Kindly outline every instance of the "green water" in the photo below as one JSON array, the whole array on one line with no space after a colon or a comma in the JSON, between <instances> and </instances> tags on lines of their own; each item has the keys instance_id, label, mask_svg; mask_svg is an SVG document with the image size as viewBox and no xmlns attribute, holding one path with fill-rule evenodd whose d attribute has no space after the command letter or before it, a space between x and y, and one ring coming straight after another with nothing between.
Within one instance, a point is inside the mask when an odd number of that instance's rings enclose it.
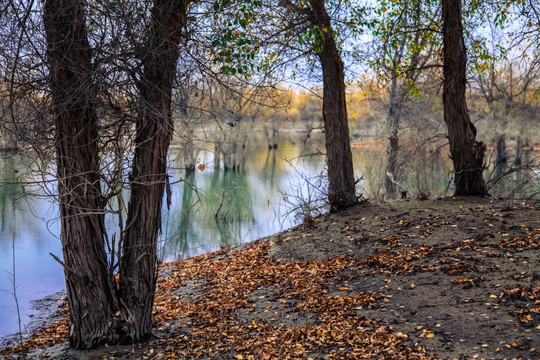
<instances>
[{"instance_id":1,"label":"green water","mask_svg":"<svg viewBox=\"0 0 540 360\"><path fill-rule=\"evenodd\" d=\"M281 231L301 221L295 212L325 210L316 206L324 198L325 180L319 176L325 169L324 156L308 156L324 151L323 135L319 133L308 137L302 132L291 132L279 135L276 149L269 150L265 137L252 135L248 138L246 150L237 157L243 159L239 171L225 171L216 165L211 143L204 143L202 151L197 154L197 163L205 166L188 175L184 170L183 158L173 146L170 155L171 207L162 211L162 232L160 236L160 258L165 261L184 258L213 251L222 247L240 244ZM48 253L61 257L57 205L39 188L30 184L20 185L21 181L33 180L24 175L28 166L24 154L0 158L0 337L17 331L17 316L13 292L13 248L15 252L15 278L23 328L28 323L33 312L32 301L64 289L63 269ZM451 177L451 163L446 153L429 148L407 152L402 158L402 185L411 198L422 192L435 196L453 194L449 184ZM384 148L353 147L354 166L358 182L358 193L372 200L381 200L384 193L383 183L385 158ZM514 173L491 190L496 194L510 194L513 188L525 180L528 184L513 195L522 196L539 192L540 174L528 171ZM109 231L116 231L115 218L107 216L106 221ZM534 153L527 153L525 161L534 159ZM54 183L48 183L49 191L54 191ZM494 171L487 169L486 176Z\"/></svg>"}]
</instances>

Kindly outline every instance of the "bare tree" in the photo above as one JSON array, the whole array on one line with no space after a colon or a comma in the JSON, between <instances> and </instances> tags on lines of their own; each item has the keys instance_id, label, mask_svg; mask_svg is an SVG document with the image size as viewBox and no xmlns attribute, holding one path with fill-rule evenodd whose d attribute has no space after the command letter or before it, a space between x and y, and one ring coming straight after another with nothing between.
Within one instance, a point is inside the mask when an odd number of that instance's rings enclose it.
<instances>
[{"instance_id":1,"label":"bare tree","mask_svg":"<svg viewBox=\"0 0 540 360\"><path fill-rule=\"evenodd\" d=\"M55 124L55 139L64 265L72 328L70 334L71 345L78 348L88 348L104 342L139 341L151 336L151 316L156 283L157 239L161 224L162 199L166 181L167 150L172 136L171 95L182 32L186 19L187 1L154 0L146 40L139 44L138 60L140 64L137 84L138 92L135 145L130 181L131 192L125 229L121 235L122 254L119 264L119 281L115 280L109 267L105 248L106 236L104 218L106 199L101 192L98 144L97 87L91 48L88 38L87 21L83 2L79 0L51 0L44 3L43 17L47 39L47 58Z\"/></svg>"},{"instance_id":2,"label":"bare tree","mask_svg":"<svg viewBox=\"0 0 540 360\"><path fill-rule=\"evenodd\" d=\"M107 257L104 247L104 205L101 191L99 174L97 118L95 99L96 95L92 74L92 50L89 44L83 2L78 0L54 0L45 2L43 9L43 17L47 39L47 55L55 120L57 172L64 267L72 327L70 334L70 345L79 348L87 348L110 339L109 327L117 305L107 267Z\"/></svg>"},{"instance_id":3,"label":"bare tree","mask_svg":"<svg viewBox=\"0 0 540 360\"><path fill-rule=\"evenodd\" d=\"M400 186L400 168L398 160L399 146L399 132L401 119L407 102L411 95L419 92L417 83L422 71L440 67L433 55L438 49L440 42L435 34L439 31L440 7L435 9L430 2L395 1L391 3L380 5L386 8L384 17L375 32L376 39L372 45L377 49L373 54L374 58L371 62L388 89L388 99L387 128L388 133L387 154L387 160L385 172L385 182L386 198L394 199Z\"/></svg>"}]
</instances>

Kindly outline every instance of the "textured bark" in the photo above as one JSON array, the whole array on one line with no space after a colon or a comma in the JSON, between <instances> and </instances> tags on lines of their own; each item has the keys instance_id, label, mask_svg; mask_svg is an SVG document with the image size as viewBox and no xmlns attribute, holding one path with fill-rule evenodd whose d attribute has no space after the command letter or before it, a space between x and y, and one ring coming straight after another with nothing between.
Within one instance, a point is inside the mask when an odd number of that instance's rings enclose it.
<instances>
[{"instance_id":1,"label":"textured bark","mask_svg":"<svg viewBox=\"0 0 540 360\"><path fill-rule=\"evenodd\" d=\"M454 164L456 195L484 196L488 195L487 187L483 178L485 146L482 142L476 141L476 129L469 117L465 96L466 84L466 64L467 60L463 34L461 0L443 0L443 26L444 60L443 68L444 78L443 98L444 112L444 119L447 126L451 155Z\"/></svg>"},{"instance_id":2,"label":"textured bark","mask_svg":"<svg viewBox=\"0 0 540 360\"><path fill-rule=\"evenodd\" d=\"M48 0L43 2L44 20L47 42L47 57L49 68L49 79L55 118L57 171L64 267L71 323L70 342L74 348L89 348L110 338L109 325L115 309L115 303L109 278L106 254L104 248L104 212L98 172L97 119L94 101L95 97L92 76L91 49L88 42L83 5L80 0Z\"/></svg>"},{"instance_id":3,"label":"textured bark","mask_svg":"<svg viewBox=\"0 0 540 360\"><path fill-rule=\"evenodd\" d=\"M388 126L389 134L387 148L388 159L385 174L385 183L386 197L390 199L395 199L398 191L398 168L397 159L399 148L399 127L405 92L398 85L397 74L392 80L390 100L390 104L388 114Z\"/></svg>"},{"instance_id":4,"label":"textured bark","mask_svg":"<svg viewBox=\"0 0 540 360\"><path fill-rule=\"evenodd\" d=\"M151 336L151 317L156 284L157 238L161 225L161 213L164 188L167 176L166 172L167 154L173 131L173 124L171 116L171 94L182 32L184 26L186 10L186 0L154 0L152 15L151 28L142 58L143 72L139 86L141 114L137 120L136 131L136 146L132 172L131 189L126 231L123 241L124 250L121 262L120 274L121 296L123 301L122 316L129 325L129 338L133 341L141 341Z\"/></svg>"},{"instance_id":5,"label":"textured bark","mask_svg":"<svg viewBox=\"0 0 540 360\"><path fill-rule=\"evenodd\" d=\"M58 185L64 265L71 323L70 340L72 347L89 348L104 342L112 343L143 340L151 336L151 318L156 281L157 237L161 224L162 201L166 179L166 158L173 131L171 115L171 92L178 56L178 48L185 19L186 1L154 0L151 27L142 60L143 70L140 83L140 116L137 121L136 144L131 183L131 193L126 230L122 239L123 253L120 263L120 285L118 293L114 293L105 250L104 201L100 187L98 148L98 125L95 102L96 96L93 80L92 51L88 42L84 8L81 0L48 0L43 2L44 22L47 40L47 54L55 119Z\"/></svg>"},{"instance_id":6,"label":"textured bark","mask_svg":"<svg viewBox=\"0 0 540 360\"><path fill-rule=\"evenodd\" d=\"M344 75L344 65L335 42L329 16L325 7L324 0L311 0L310 3L313 14L311 18L312 23L323 30L324 36L318 56L321 64L323 75L323 113L327 158L329 186L328 194L331 212L334 212L354 204L358 201L355 191L355 185L351 150L350 145L348 121L346 105Z\"/></svg>"}]
</instances>

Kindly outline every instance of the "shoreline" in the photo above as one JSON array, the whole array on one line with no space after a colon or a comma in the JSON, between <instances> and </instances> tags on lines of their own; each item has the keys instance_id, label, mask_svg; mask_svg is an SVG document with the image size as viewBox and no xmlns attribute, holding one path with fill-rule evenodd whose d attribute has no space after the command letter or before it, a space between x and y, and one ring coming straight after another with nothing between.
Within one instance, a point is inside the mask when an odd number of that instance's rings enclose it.
<instances>
[{"instance_id":1,"label":"shoreline","mask_svg":"<svg viewBox=\"0 0 540 360\"><path fill-rule=\"evenodd\" d=\"M49 357L62 359L147 358L261 359L313 359L378 357L392 359L481 358L539 358L540 351L540 273L537 268L540 258L540 210L538 206L480 198L446 198L426 201L399 201L380 205L360 204L335 214L324 215L305 225L300 225L268 237L212 253L161 265L154 307L154 337L147 342L134 345L117 345L82 351L69 349L65 341L52 346L20 353L25 358Z\"/></svg>"},{"instance_id":2,"label":"shoreline","mask_svg":"<svg viewBox=\"0 0 540 360\"><path fill-rule=\"evenodd\" d=\"M24 333L23 342L28 339L32 338L37 332L41 328L49 326L56 320L60 319L62 316L59 312L62 303L66 295L65 289L38 299L31 301L32 306L31 308L37 313L33 316L28 324L24 326ZM19 334L17 332L0 337L0 349L13 346L19 343L20 339Z\"/></svg>"}]
</instances>

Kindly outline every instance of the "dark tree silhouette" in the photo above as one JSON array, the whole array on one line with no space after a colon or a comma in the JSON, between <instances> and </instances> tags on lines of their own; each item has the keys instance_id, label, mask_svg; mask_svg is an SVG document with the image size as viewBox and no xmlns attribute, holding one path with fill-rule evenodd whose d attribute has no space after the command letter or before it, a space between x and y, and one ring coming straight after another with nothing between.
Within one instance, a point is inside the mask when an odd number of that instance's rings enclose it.
<instances>
[{"instance_id":1,"label":"dark tree silhouette","mask_svg":"<svg viewBox=\"0 0 540 360\"><path fill-rule=\"evenodd\" d=\"M157 236L161 226L161 213L164 188L167 179L166 168L167 154L173 132L173 124L171 116L171 95L178 57L179 46L185 21L186 0L154 0L154 6L152 10L152 27L141 60L143 71L139 84L141 113L136 123L135 155L133 163L131 186L131 196L129 204L125 237L123 241L124 249L120 265L120 288L123 301L122 315L129 323L129 338L137 342L151 336L151 316L156 283Z\"/></svg>"},{"instance_id":2,"label":"dark tree silhouette","mask_svg":"<svg viewBox=\"0 0 540 360\"><path fill-rule=\"evenodd\" d=\"M77 348L89 348L104 342L112 343L143 340L151 336L151 317L156 283L157 239L161 224L162 201L166 179L166 157L173 130L171 115L171 94L182 33L185 23L187 1L154 0L146 38L140 45L139 60L142 65L137 83L139 95L134 157L130 180L131 194L125 231L121 234L122 254L119 264L119 282L115 280L107 258L104 219L106 200L101 191L98 146L97 94L92 58L93 50L89 44L85 12L85 3L81 0L49 0L44 2L43 15L47 45L47 59L55 125L55 139L64 267L71 323L70 344Z\"/></svg>"},{"instance_id":3,"label":"dark tree silhouette","mask_svg":"<svg viewBox=\"0 0 540 360\"><path fill-rule=\"evenodd\" d=\"M87 37L87 31L82 0L52 0L44 2L43 13L47 44L47 56L50 75L49 80L52 96L55 120L57 171L61 224L61 238L63 250L64 268L72 328L70 334L71 345L78 348L86 348L108 340L110 324L116 304L108 274L106 253L104 247L104 215L99 178L97 120L91 56L92 52Z\"/></svg>"},{"instance_id":4,"label":"dark tree silhouette","mask_svg":"<svg viewBox=\"0 0 540 360\"><path fill-rule=\"evenodd\" d=\"M320 48L316 52L321 64L323 75L323 114L325 133L329 187L328 194L331 211L336 211L354 204L358 201L355 191L355 185L351 150L350 145L348 121L345 93L344 70L344 65L335 41L329 15L326 9L324 0L310 0L311 11L310 16L311 23L320 29L324 29Z\"/></svg>"}]
</instances>

